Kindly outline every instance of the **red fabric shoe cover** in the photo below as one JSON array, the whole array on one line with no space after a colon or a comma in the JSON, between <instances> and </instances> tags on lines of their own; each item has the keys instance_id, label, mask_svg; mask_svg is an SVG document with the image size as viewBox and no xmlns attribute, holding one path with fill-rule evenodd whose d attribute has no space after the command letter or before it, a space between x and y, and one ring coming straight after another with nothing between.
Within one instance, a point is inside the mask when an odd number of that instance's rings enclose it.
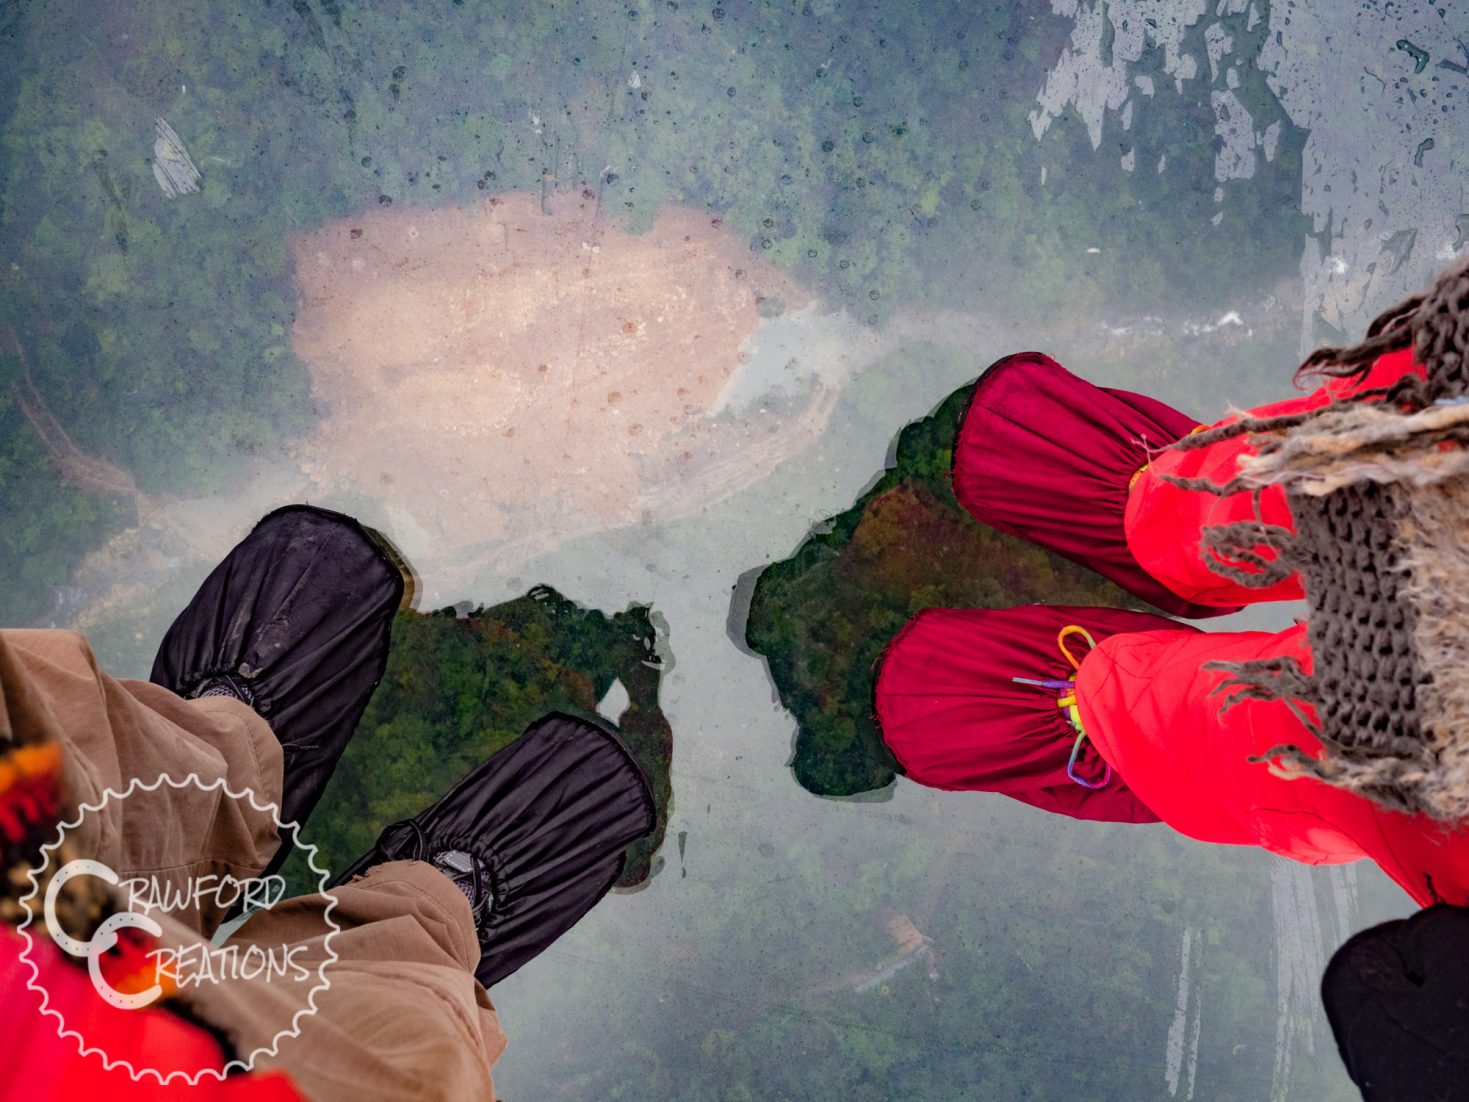
<instances>
[{"instance_id":1,"label":"red fabric shoe cover","mask_svg":"<svg viewBox=\"0 0 1469 1102\"><path fill-rule=\"evenodd\" d=\"M1069 679L1073 672L1057 646L1057 633L1070 623L1086 627L1099 641L1115 632L1179 627L1174 621L1148 613L1103 608L1060 606L1026 606L1001 610L923 610L886 648L875 683L876 718L883 738L911 780L934 788L998 792L1042 809L1082 819L1123 822L1154 822L1158 820L1114 769L1109 783L1093 790L1067 777L1067 764L1077 737L1057 707L1058 692L1012 682L1012 677ZM1105 776L1106 765L1091 746L1085 746L1076 766L1081 777L1094 782Z\"/></svg>"},{"instance_id":2,"label":"red fabric shoe cover","mask_svg":"<svg viewBox=\"0 0 1469 1102\"><path fill-rule=\"evenodd\" d=\"M1031 352L1009 356L992 365L978 381L955 442L952 481L957 498L967 511L985 524L1038 545L1088 567L1163 611L1186 617L1218 616L1233 609L1189 602L1143 570L1128 545L1124 523L1130 483L1153 451L1177 440L1199 425L1194 419L1146 396L1093 386L1043 354Z\"/></svg>"}]
</instances>

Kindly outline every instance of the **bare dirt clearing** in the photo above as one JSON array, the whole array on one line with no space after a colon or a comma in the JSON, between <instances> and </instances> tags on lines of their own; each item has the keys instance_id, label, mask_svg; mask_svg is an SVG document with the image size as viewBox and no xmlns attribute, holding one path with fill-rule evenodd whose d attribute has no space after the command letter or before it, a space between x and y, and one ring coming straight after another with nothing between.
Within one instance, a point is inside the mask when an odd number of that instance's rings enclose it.
<instances>
[{"instance_id":1,"label":"bare dirt clearing","mask_svg":"<svg viewBox=\"0 0 1469 1102\"><path fill-rule=\"evenodd\" d=\"M293 346L308 367L323 419L301 448L302 471L325 492L350 490L379 499L438 548L522 544L528 522L554 538L636 522L649 513L665 520L751 484L819 433L831 406L817 398L794 418L711 416L711 409L742 361L741 347L765 317L806 305L811 297L707 213L665 208L647 233L634 235L598 222L591 192L581 192L542 214L540 196L509 193L472 208L379 210L334 223L290 241L299 294Z\"/></svg>"}]
</instances>

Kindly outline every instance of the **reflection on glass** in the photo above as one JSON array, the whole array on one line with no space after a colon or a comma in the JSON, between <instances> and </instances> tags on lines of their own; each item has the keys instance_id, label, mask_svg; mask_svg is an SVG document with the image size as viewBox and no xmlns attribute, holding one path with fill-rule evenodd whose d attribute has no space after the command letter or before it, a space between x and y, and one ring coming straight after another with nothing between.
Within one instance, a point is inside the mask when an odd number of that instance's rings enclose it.
<instances>
[{"instance_id":1,"label":"reflection on glass","mask_svg":"<svg viewBox=\"0 0 1469 1102\"><path fill-rule=\"evenodd\" d=\"M996 797L938 795L898 779L871 724L872 661L918 607L1122 600L1094 576L978 526L948 496L949 448L967 384L1004 352L1040 348L1096 384L1143 391L1205 418L1279 397L1304 344L1357 336L1373 313L1425 284L1466 243L1462 174L1468 28L1452 6L1225 3L684 3L490 5L467 0L382 5L143 3L21 5L0 15L0 571L0 621L83 629L110 671L143 673L167 619L258 515L301 496L351 513L389 535L420 570L420 609L472 597L486 608L463 618L402 613L398 667L373 706L401 761L365 725L339 779L411 804L426 774L519 730L522 693L588 712L622 684L624 734L664 757L680 871L603 902L573 933L495 991L512 1033L497 1082L512 1097L1098 1097L1350 1099L1318 1005L1317 986L1329 950L1403 902L1372 869L1317 871L1185 842L1160 828L1068 823ZM521 596L537 581L601 610L648 600L670 625L649 665L654 614L559 612L560 599ZM331 802L314 822L350 853L357 824ZM410 704L450 741L429 761ZM472 692L444 680L475 670Z\"/></svg>"},{"instance_id":2,"label":"reflection on glass","mask_svg":"<svg viewBox=\"0 0 1469 1102\"><path fill-rule=\"evenodd\" d=\"M337 872L369 848L383 826L416 814L467 771L521 735L528 726L552 711L585 716L613 729L641 765L652 786L658 817L653 833L631 846L616 887L630 890L645 886L664 861L658 857L670 811L672 731L658 703L661 663L655 652L656 632L646 607L636 606L611 616L579 607L550 588L538 587L523 597L490 608L462 606L425 614L405 608L397 616L387 670L304 836L321 850L321 861ZM625 702L617 714L598 716L618 684Z\"/></svg>"}]
</instances>

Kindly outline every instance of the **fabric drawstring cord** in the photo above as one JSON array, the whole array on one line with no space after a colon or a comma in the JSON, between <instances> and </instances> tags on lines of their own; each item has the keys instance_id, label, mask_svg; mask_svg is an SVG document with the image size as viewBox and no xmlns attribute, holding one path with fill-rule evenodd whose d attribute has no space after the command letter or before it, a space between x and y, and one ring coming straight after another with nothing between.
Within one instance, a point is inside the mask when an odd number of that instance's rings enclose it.
<instances>
[{"instance_id":1,"label":"fabric drawstring cord","mask_svg":"<svg viewBox=\"0 0 1469 1102\"><path fill-rule=\"evenodd\" d=\"M1067 769L1067 777L1078 785L1091 789L1097 789L1105 787L1111 781L1112 771L1110 764L1106 764L1103 777L1097 781L1089 781L1076 774L1076 764L1087 736L1084 731L1078 733L1077 737L1068 760Z\"/></svg>"},{"instance_id":2,"label":"fabric drawstring cord","mask_svg":"<svg viewBox=\"0 0 1469 1102\"><path fill-rule=\"evenodd\" d=\"M1099 781L1089 781L1077 774L1076 767L1087 736L1081 721L1074 680L1025 678L1012 676L1012 682L1059 692L1056 704L1066 721L1077 733L1066 767L1067 777L1078 785L1091 789L1103 788L1110 783L1112 772L1110 764L1105 764L1104 776ZM1080 668L1080 660L1067 648L1067 638L1074 634L1080 635L1092 649L1097 643L1088 630L1078 625L1067 625L1057 634L1057 646L1074 671Z\"/></svg>"},{"instance_id":3,"label":"fabric drawstring cord","mask_svg":"<svg viewBox=\"0 0 1469 1102\"><path fill-rule=\"evenodd\" d=\"M1089 650L1095 648L1097 644L1094 638L1088 630L1078 625L1067 625L1058 632L1057 639L1057 644L1062 654L1067 660L1074 670L1079 670L1080 662L1067 648L1066 641L1071 634L1078 634L1086 641Z\"/></svg>"}]
</instances>

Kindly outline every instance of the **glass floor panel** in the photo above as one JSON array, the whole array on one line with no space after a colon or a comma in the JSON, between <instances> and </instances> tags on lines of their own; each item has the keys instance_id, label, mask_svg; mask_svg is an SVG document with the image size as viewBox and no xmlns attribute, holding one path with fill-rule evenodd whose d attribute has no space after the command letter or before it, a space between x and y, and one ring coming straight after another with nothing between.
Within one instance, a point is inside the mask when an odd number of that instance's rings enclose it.
<instances>
[{"instance_id":1,"label":"glass floor panel","mask_svg":"<svg viewBox=\"0 0 1469 1102\"><path fill-rule=\"evenodd\" d=\"M143 678L164 628L218 558L268 509L300 499L354 514L389 538L414 570L418 613L439 610L485 646L475 688L447 679L433 631L395 636L401 678L431 678L444 715L416 723L386 711L349 767L353 785L482 757L535 701L556 700L640 733L665 795L661 842L570 934L492 992L511 1042L494 1073L503 1099L1353 1099L1317 990L1325 961L1346 936L1413 904L1370 864L1311 869L1253 850L1210 847L1154 827L1073 822L991 794L924 789L871 750L871 654L911 610L963 590L996 607L1101 591L1099 583L1009 543L992 558L948 550L922 492L878 481L899 458L898 438L1007 353L1039 349L1099 385L1142 391L1204 419L1290 395L1293 367L1316 344L1356 340L1377 312L1422 288L1464 248L1469 18L1451 6L1249 0L1056 0L1044 3L627 0L622 2L131 1L0 5L0 561L3 623L83 630L109 672ZM361 813L340 780L307 830L340 867L396 808L392 791ZM1303 609L1268 604L1208 626L1277 630ZM913 443L914 478L948 469L947 438ZM374 772L390 739L400 772Z\"/></svg>"}]
</instances>

